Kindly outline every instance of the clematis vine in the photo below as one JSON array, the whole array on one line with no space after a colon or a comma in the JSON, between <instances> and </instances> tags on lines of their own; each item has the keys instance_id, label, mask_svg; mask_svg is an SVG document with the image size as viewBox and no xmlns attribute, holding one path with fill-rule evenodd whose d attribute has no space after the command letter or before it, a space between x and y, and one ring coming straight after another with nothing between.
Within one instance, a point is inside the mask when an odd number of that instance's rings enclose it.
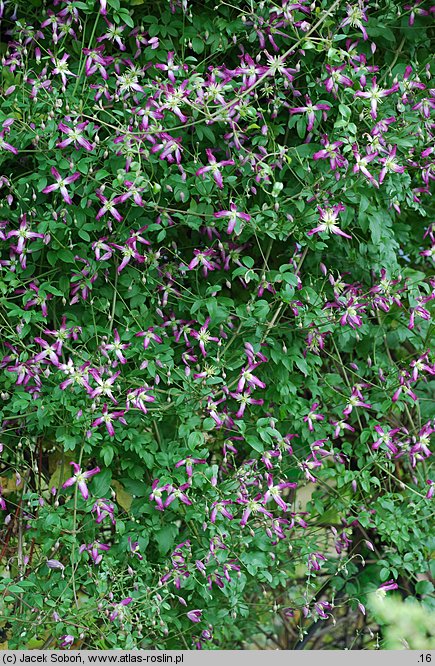
<instances>
[{"instance_id":1,"label":"clematis vine","mask_svg":"<svg viewBox=\"0 0 435 666\"><path fill-rule=\"evenodd\" d=\"M397 583L392 579L381 584L378 588L376 592L376 595L381 599L383 599L388 591L393 591L398 589L399 587Z\"/></svg>"},{"instance_id":2,"label":"clematis vine","mask_svg":"<svg viewBox=\"0 0 435 666\"><path fill-rule=\"evenodd\" d=\"M116 204L120 202L119 198L116 197L110 201L104 196L100 190L96 190L96 195L100 201L103 205L97 213L96 217L97 221L99 219L108 213L118 222L121 222L123 218L116 208ZM111 230L111 226L109 223L109 230Z\"/></svg>"}]
</instances>

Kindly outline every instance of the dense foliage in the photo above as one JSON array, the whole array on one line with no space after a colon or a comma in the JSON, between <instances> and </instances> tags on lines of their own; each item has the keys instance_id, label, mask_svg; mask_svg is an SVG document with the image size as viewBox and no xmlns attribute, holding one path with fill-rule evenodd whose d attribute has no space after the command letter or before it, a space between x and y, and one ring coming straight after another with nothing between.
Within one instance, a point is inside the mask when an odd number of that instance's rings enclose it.
<instances>
[{"instance_id":1,"label":"dense foliage","mask_svg":"<svg viewBox=\"0 0 435 666\"><path fill-rule=\"evenodd\" d=\"M1 626L9 647L160 648L208 649L274 646L287 649L385 647L384 614L369 595L402 597L417 618L433 612L434 539L429 439L434 431L435 363L434 353L435 239L431 185L435 177L435 101L433 49L435 7L426 2L262 1L67 0L0 1L2 70L0 106L1 481ZM421 636L425 648L434 640Z\"/></svg>"}]
</instances>

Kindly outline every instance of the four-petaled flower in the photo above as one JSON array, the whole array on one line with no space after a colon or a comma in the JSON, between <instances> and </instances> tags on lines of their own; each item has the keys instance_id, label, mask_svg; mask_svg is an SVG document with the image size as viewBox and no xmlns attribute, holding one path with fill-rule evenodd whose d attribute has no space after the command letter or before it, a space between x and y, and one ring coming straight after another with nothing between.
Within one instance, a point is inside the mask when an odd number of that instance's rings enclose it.
<instances>
[{"instance_id":1,"label":"four-petaled flower","mask_svg":"<svg viewBox=\"0 0 435 666\"><path fill-rule=\"evenodd\" d=\"M193 474L193 464L206 464L206 459L193 458L189 457L178 461L175 465L175 469L185 465L187 476L191 478Z\"/></svg>"},{"instance_id":2,"label":"four-petaled flower","mask_svg":"<svg viewBox=\"0 0 435 666\"><path fill-rule=\"evenodd\" d=\"M219 342L219 338L212 336L208 330L208 327L210 322L210 318L209 316L201 327L199 331L192 330L190 333L192 337L198 340L200 349L203 357L207 357L206 346L209 342Z\"/></svg>"},{"instance_id":3,"label":"four-petaled flower","mask_svg":"<svg viewBox=\"0 0 435 666\"><path fill-rule=\"evenodd\" d=\"M337 220L340 213L345 210L345 206L341 203L332 207L324 208L317 206L320 213L320 224L308 232L308 235L312 235L316 233L325 232L345 237L350 239L351 236L342 231L338 225Z\"/></svg>"},{"instance_id":4,"label":"four-petaled flower","mask_svg":"<svg viewBox=\"0 0 435 666\"><path fill-rule=\"evenodd\" d=\"M98 220L109 212L114 218L117 222L121 222L123 218L117 210L115 205L120 202L118 197L110 201L104 196L100 190L96 190L96 194L100 201L103 205L97 213L96 218Z\"/></svg>"},{"instance_id":5,"label":"four-petaled flower","mask_svg":"<svg viewBox=\"0 0 435 666\"><path fill-rule=\"evenodd\" d=\"M26 241L37 238L44 238L44 234L40 233L32 232L28 226L27 217L25 213L24 213L21 218L19 229L8 232L7 238L17 237L18 241L16 246L16 250L17 254L21 254L23 252Z\"/></svg>"},{"instance_id":6,"label":"four-petaled flower","mask_svg":"<svg viewBox=\"0 0 435 666\"><path fill-rule=\"evenodd\" d=\"M314 126L315 121L316 117L315 115L315 111L321 111L325 112L331 109L330 105L321 103L319 104L312 104L310 97L306 94L306 106L289 108L289 112L291 115L298 114L307 114L307 131L311 132Z\"/></svg>"},{"instance_id":7,"label":"four-petaled flower","mask_svg":"<svg viewBox=\"0 0 435 666\"><path fill-rule=\"evenodd\" d=\"M395 83L390 89L381 89L377 83L376 77L372 77L372 88L368 91L359 91L355 92L355 97L369 99L371 104L371 115L374 120L377 118L377 110L378 104L381 99L398 91L399 87L399 83Z\"/></svg>"},{"instance_id":8,"label":"four-petaled flower","mask_svg":"<svg viewBox=\"0 0 435 666\"><path fill-rule=\"evenodd\" d=\"M364 41L368 39L368 35L365 27L363 22L367 23L368 21L367 12L368 6L364 7L363 2L359 0L357 4L353 5L347 5L347 16L343 20L339 26L342 27L348 25L354 28L356 27L360 29L362 33Z\"/></svg>"},{"instance_id":9,"label":"four-petaled flower","mask_svg":"<svg viewBox=\"0 0 435 666\"><path fill-rule=\"evenodd\" d=\"M101 351L107 358L107 351L114 351L116 356L119 361L123 364L127 363L127 360L123 354L123 352L131 346L131 343L121 343L120 337L117 329L115 328L113 332L114 339L114 343L105 343Z\"/></svg>"},{"instance_id":10,"label":"four-petaled flower","mask_svg":"<svg viewBox=\"0 0 435 666\"><path fill-rule=\"evenodd\" d=\"M112 438L115 434L115 431L113 425L113 421L117 420L124 425L128 425L124 417L125 410L117 411L110 413L108 411L107 404L104 404L102 411L102 415L93 421L92 425L90 426L94 428L99 426L104 423L109 434Z\"/></svg>"},{"instance_id":11,"label":"four-petaled flower","mask_svg":"<svg viewBox=\"0 0 435 666\"><path fill-rule=\"evenodd\" d=\"M243 222L249 222L251 218L249 214L239 211L238 210L236 204L230 203L230 210L223 210L214 213L214 217L219 219L222 218L227 218L228 222L227 233L230 234L234 232L237 236L241 233L243 226Z\"/></svg>"},{"instance_id":12,"label":"four-petaled flower","mask_svg":"<svg viewBox=\"0 0 435 666\"><path fill-rule=\"evenodd\" d=\"M89 152L93 150L93 146L90 141L83 136L83 132L90 122L85 120L85 122L79 123L73 128L70 127L63 122L59 123L58 127L63 133L67 135L67 138L58 143L57 147L62 149L73 143L75 148L78 149L82 147Z\"/></svg>"},{"instance_id":13,"label":"four-petaled flower","mask_svg":"<svg viewBox=\"0 0 435 666\"><path fill-rule=\"evenodd\" d=\"M59 190L61 193L65 202L70 205L73 203L66 186L76 181L80 177L80 173L76 172L69 176L62 178L62 177L55 167L51 167L51 172L57 182L46 187L41 191L46 194L51 192Z\"/></svg>"},{"instance_id":14,"label":"four-petaled flower","mask_svg":"<svg viewBox=\"0 0 435 666\"><path fill-rule=\"evenodd\" d=\"M87 485L87 480L101 471L99 467L83 472L78 464L74 462L71 462L74 471L74 475L65 481L61 488L66 488L71 486L77 483L78 488L84 500L87 500L89 496L89 491Z\"/></svg>"},{"instance_id":15,"label":"four-petaled flower","mask_svg":"<svg viewBox=\"0 0 435 666\"><path fill-rule=\"evenodd\" d=\"M224 185L220 168L226 166L235 166L235 161L231 159L218 162L217 161L211 149L206 149L206 153L209 161L209 165L202 167L196 171L196 176L202 176L207 173L211 172L214 180L219 188L223 189Z\"/></svg>"},{"instance_id":16,"label":"four-petaled flower","mask_svg":"<svg viewBox=\"0 0 435 666\"><path fill-rule=\"evenodd\" d=\"M283 511L287 511L287 505L281 496L281 491L285 489L289 488L293 489L297 487L297 483L291 482L281 482L275 485L273 478L271 474L267 474L267 482L268 488L264 496L264 502L266 503L272 498L276 503Z\"/></svg>"}]
</instances>

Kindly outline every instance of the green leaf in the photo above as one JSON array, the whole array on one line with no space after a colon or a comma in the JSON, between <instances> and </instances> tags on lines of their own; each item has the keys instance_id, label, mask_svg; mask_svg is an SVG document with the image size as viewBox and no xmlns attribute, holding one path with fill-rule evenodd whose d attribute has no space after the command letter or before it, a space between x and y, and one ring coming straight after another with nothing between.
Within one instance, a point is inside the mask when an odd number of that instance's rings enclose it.
<instances>
[{"instance_id":1,"label":"green leaf","mask_svg":"<svg viewBox=\"0 0 435 666\"><path fill-rule=\"evenodd\" d=\"M381 568L380 573L380 580L383 582L387 581L389 579L390 575L390 569L388 568Z\"/></svg>"},{"instance_id":2,"label":"green leaf","mask_svg":"<svg viewBox=\"0 0 435 666\"><path fill-rule=\"evenodd\" d=\"M92 493L100 498L107 496L110 490L111 481L112 477L112 473L110 469L104 469L93 477L92 484Z\"/></svg>"},{"instance_id":3,"label":"green leaf","mask_svg":"<svg viewBox=\"0 0 435 666\"><path fill-rule=\"evenodd\" d=\"M102 447L101 451L101 455L105 465L109 466L113 459L114 455L114 450L110 445L106 445Z\"/></svg>"},{"instance_id":4,"label":"green leaf","mask_svg":"<svg viewBox=\"0 0 435 666\"><path fill-rule=\"evenodd\" d=\"M202 446L204 442L204 436L202 432L196 431L191 433L190 433L188 437L188 446L191 451L192 451Z\"/></svg>"},{"instance_id":5,"label":"green leaf","mask_svg":"<svg viewBox=\"0 0 435 666\"><path fill-rule=\"evenodd\" d=\"M375 215L369 215L369 226L371 234L372 241L374 245L378 245L381 239L382 235L382 222L379 215L373 216Z\"/></svg>"},{"instance_id":6,"label":"green leaf","mask_svg":"<svg viewBox=\"0 0 435 666\"><path fill-rule=\"evenodd\" d=\"M255 450L260 453L264 453L264 446L262 442L261 442L259 438L253 435L247 435L245 438L248 444Z\"/></svg>"},{"instance_id":7,"label":"green leaf","mask_svg":"<svg viewBox=\"0 0 435 666\"><path fill-rule=\"evenodd\" d=\"M418 581L415 588L417 593L422 595L431 594L434 590L434 586L432 582L430 581L425 580L421 580L419 581Z\"/></svg>"},{"instance_id":8,"label":"green leaf","mask_svg":"<svg viewBox=\"0 0 435 666\"><path fill-rule=\"evenodd\" d=\"M160 529L155 532L155 539L157 543L159 549L162 554L166 554L169 550L175 543L175 536L178 532L178 528L173 524L169 524Z\"/></svg>"},{"instance_id":9,"label":"green leaf","mask_svg":"<svg viewBox=\"0 0 435 666\"><path fill-rule=\"evenodd\" d=\"M67 249L62 248L62 249L57 250L56 253L57 257L62 261L66 263L75 263L74 253Z\"/></svg>"},{"instance_id":10,"label":"green leaf","mask_svg":"<svg viewBox=\"0 0 435 666\"><path fill-rule=\"evenodd\" d=\"M191 40L192 42L192 47L194 52L198 54L202 54L204 50L205 46L203 40L197 37L195 37Z\"/></svg>"}]
</instances>

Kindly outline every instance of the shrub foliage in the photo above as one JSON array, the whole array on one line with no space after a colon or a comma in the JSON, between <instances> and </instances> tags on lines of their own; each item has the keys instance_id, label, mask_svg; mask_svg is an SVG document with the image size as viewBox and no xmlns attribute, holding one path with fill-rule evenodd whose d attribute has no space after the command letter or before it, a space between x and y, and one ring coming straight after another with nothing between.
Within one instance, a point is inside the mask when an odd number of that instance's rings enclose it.
<instances>
[{"instance_id":1,"label":"shrub foliage","mask_svg":"<svg viewBox=\"0 0 435 666\"><path fill-rule=\"evenodd\" d=\"M0 1L3 34L0 109L1 475L1 616L9 647L159 648L312 647L383 647L375 603L366 605L371 592L400 595L428 612L433 606L430 552L434 549L430 441L434 429L435 365L433 342L435 231L430 190L434 177L433 7L427 2L262 1L210 2L127 0Z\"/></svg>"}]
</instances>

